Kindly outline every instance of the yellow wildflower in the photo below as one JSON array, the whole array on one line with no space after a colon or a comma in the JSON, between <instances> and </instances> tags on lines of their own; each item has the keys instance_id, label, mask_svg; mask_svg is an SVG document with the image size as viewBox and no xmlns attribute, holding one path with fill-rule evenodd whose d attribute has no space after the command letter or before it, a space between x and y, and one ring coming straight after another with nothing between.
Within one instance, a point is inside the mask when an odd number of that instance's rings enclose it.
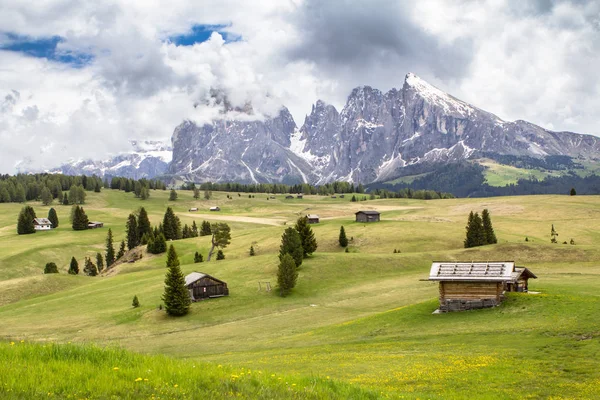
<instances>
[{"instance_id":1,"label":"yellow wildflower","mask_svg":"<svg viewBox=\"0 0 600 400\"><path fill-rule=\"evenodd\" d=\"M14 342L10 342L10 345L13 346L14 346L15 343Z\"/></svg>"},{"instance_id":2,"label":"yellow wildflower","mask_svg":"<svg viewBox=\"0 0 600 400\"><path fill-rule=\"evenodd\" d=\"M119 370L119 367L114 367L113 370L115 370L115 371Z\"/></svg>"},{"instance_id":3,"label":"yellow wildflower","mask_svg":"<svg viewBox=\"0 0 600 400\"><path fill-rule=\"evenodd\" d=\"M175 384L174 387L177 388L178 386L178 384Z\"/></svg>"},{"instance_id":4,"label":"yellow wildflower","mask_svg":"<svg viewBox=\"0 0 600 400\"><path fill-rule=\"evenodd\" d=\"M135 382L138 382L144 380L140 377L139 377L135 379Z\"/></svg>"}]
</instances>

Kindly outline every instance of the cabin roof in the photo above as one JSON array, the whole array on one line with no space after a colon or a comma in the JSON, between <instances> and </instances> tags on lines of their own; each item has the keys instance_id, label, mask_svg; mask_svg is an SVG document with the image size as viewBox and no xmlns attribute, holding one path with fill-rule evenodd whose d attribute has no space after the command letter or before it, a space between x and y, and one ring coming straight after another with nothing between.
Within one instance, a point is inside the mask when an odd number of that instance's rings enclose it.
<instances>
[{"instance_id":1,"label":"cabin roof","mask_svg":"<svg viewBox=\"0 0 600 400\"><path fill-rule=\"evenodd\" d=\"M364 211L359 211L354 214L357 214L362 213L368 215L380 215L380 212L373 210L362 210Z\"/></svg>"},{"instance_id":2,"label":"cabin roof","mask_svg":"<svg viewBox=\"0 0 600 400\"><path fill-rule=\"evenodd\" d=\"M187 286L203 278L207 277L211 279L222 283L224 284L226 283L222 281L207 274L199 272L193 272L185 276L185 285Z\"/></svg>"},{"instance_id":3,"label":"cabin roof","mask_svg":"<svg viewBox=\"0 0 600 400\"><path fill-rule=\"evenodd\" d=\"M537 276L531 272L531 271L524 267L522 267L517 266L514 270L511 275L513 280L515 281L522 277L529 278L537 279Z\"/></svg>"},{"instance_id":4,"label":"cabin roof","mask_svg":"<svg viewBox=\"0 0 600 400\"><path fill-rule=\"evenodd\" d=\"M515 270L515 266L513 261L500 261L498 262L434 262L431 267L429 280L434 281L480 281L497 282L512 281Z\"/></svg>"},{"instance_id":5,"label":"cabin roof","mask_svg":"<svg viewBox=\"0 0 600 400\"><path fill-rule=\"evenodd\" d=\"M52 225L51 221L47 218L35 218L33 222L39 225Z\"/></svg>"},{"instance_id":6,"label":"cabin roof","mask_svg":"<svg viewBox=\"0 0 600 400\"><path fill-rule=\"evenodd\" d=\"M319 216L315 214L308 214L306 215L308 219L319 219Z\"/></svg>"}]
</instances>

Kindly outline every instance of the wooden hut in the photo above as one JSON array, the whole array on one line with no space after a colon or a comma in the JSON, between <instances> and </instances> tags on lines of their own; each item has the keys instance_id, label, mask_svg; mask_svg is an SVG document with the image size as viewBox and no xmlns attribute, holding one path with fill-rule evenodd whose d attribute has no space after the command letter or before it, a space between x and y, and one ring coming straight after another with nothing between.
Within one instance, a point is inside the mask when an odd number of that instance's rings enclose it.
<instances>
[{"instance_id":1,"label":"wooden hut","mask_svg":"<svg viewBox=\"0 0 600 400\"><path fill-rule=\"evenodd\" d=\"M89 221L88 224L88 229L92 229L101 228L103 227L103 223L98 221Z\"/></svg>"},{"instance_id":2,"label":"wooden hut","mask_svg":"<svg viewBox=\"0 0 600 400\"><path fill-rule=\"evenodd\" d=\"M505 291L510 287L512 291L527 291L527 279L537 277L524 267L515 267L514 261L504 262L434 262L431 267L429 281L439 281L439 312L459 311L498 306L503 300Z\"/></svg>"},{"instance_id":3,"label":"wooden hut","mask_svg":"<svg viewBox=\"0 0 600 400\"><path fill-rule=\"evenodd\" d=\"M380 220L380 213L377 211L371 210L368 210L364 211L359 211L355 213L356 217L356 222L379 222Z\"/></svg>"},{"instance_id":4,"label":"wooden hut","mask_svg":"<svg viewBox=\"0 0 600 400\"><path fill-rule=\"evenodd\" d=\"M319 223L319 216L315 214L309 214L307 215L306 215L309 224L314 224Z\"/></svg>"},{"instance_id":5,"label":"wooden hut","mask_svg":"<svg viewBox=\"0 0 600 400\"><path fill-rule=\"evenodd\" d=\"M196 207L191 207L193 208L188 208L190 209L187 211L192 212L198 211L198 208Z\"/></svg>"},{"instance_id":6,"label":"wooden hut","mask_svg":"<svg viewBox=\"0 0 600 400\"><path fill-rule=\"evenodd\" d=\"M185 284L189 292L192 301L196 301L205 299L226 296L230 294L226 283L207 274L199 272L193 272L185 276Z\"/></svg>"},{"instance_id":7,"label":"wooden hut","mask_svg":"<svg viewBox=\"0 0 600 400\"><path fill-rule=\"evenodd\" d=\"M212 208L211 206L209 210L212 211L220 211L220 207L216 206L213 206Z\"/></svg>"},{"instance_id":8,"label":"wooden hut","mask_svg":"<svg viewBox=\"0 0 600 400\"><path fill-rule=\"evenodd\" d=\"M34 230L38 231L43 230L50 230L54 227L52 223L49 219L45 218L36 218L33 220Z\"/></svg>"}]
</instances>

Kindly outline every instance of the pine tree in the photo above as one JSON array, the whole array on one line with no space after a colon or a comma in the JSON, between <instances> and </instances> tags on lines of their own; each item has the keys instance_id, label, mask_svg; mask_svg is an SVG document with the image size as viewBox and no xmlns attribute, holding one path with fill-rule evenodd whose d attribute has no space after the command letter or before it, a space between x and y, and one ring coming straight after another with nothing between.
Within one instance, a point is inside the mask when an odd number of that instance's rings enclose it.
<instances>
[{"instance_id":1,"label":"pine tree","mask_svg":"<svg viewBox=\"0 0 600 400\"><path fill-rule=\"evenodd\" d=\"M341 226L339 236L339 245L342 247L347 247L348 245L348 240L346 236L345 230L343 226Z\"/></svg>"},{"instance_id":2,"label":"pine tree","mask_svg":"<svg viewBox=\"0 0 600 400\"><path fill-rule=\"evenodd\" d=\"M58 273L58 269L56 264L54 262L50 262L46 264L44 270L44 274L57 273Z\"/></svg>"},{"instance_id":3,"label":"pine tree","mask_svg":"<svg viewBox=\"0 0 600 400\"><path fill-rule=\"evenodd\" d=\"M254 256L255 254L255 250L253 246L251 245L249 250L249 254L250 256Z\"/></svg>"},{"instance_id":4,"label":"pine tree","mask_svg":"<svg viewBox=\"0 0 600 400\"><path fill-rule=\"evenodd\" d=\"M75 205L73 211L73 217L72 226L73 230L79 231L80 230L84 230L88 229L88 225L89 221L87 216L83 208L78 205Z\"/></svg>"},{"instance_id":5,"label":"pine tree","mask_svg":"<svg viewBox=\"0 0 600 400\"><path fill-rule=\"evenodd\" d=\"M96 266L91 260L91 259L86 257L85 260L85 265L83 271L85 275L90 276L96 276L98 273Z\"/></svg>"},{"instance_id":6,"label":"pine tree","mask_svg":"<svg viewBox=\"0 0 600 400\"><path fill-rule=\"evenodd\" d=\"M26 234L31 234L36 232L34 225L34 220L36 216L35 212L32 207L28 206L24 206L21 211L18 217L17 227L17 231L19 235Z\"/></svg>"},{"instance_id":7,"label":"pine tree","mask_svg":"<svg viewBox=\"0 0 600 400\"><path fill-rule=\"evenodd\" d=\"M315 252L317 248L317 242L311 227L308 222L308 218L305 216L299 218L296 223L295 228L298 232L302 241L303 253L304 258L311 254Z\"/></svg>"},{"instance_id":8,"label":"pine tree","mask_svg":"<svg viewBox=\"0 0 600 400\"><path fill-rule=\"evenodd\" d=\"M178 220L173 211L171 207L168 207L165 213L163 220L162 227L162 231L164 235L167 240L177 240L181 236L180 232L180 228L178 226Z\"/></svg>"},{"instance_id":9,"label":"pine tree","mask_svg":"<svg viewBox=\"0 0 600 400\"><path fill-rule=\"evenodd\" d=\"M130 250L136 247L140 244L140 240L136 217L134 214L129 214L128 220L126 224L127 240L127 246L129 250Z\"/></svg>"},{"instance_id":10,"label":"pine tree","mask_svg":"<svg viewBox=\"0 0 600 400\"><path fill-rule=\"evenodd\" d=\"M221 260L225 259L225 256L222 250L220 248L217 253L216 260Z\"/></svg>"},{"instance_id":11,"label":"pine tree","mask_svg":"<svg viewBox=\"0 0 600 400\"><path fill-rule=\"evenodd\" d=\"M185 279L181 270L179 261L173 245L171 245L168 250L167 259L167 266L168 270L165 279L165 287L162 299L165 304L165 309L168 314L172 316L182 316L188 313L191 302L190 296L188 290L185 285Z\"/></svg>"},{"instance_id":12,"label":"pine tree","mask_svg":"<svg viewBox=\"0 0 600 400\"><path fill-rule=\"evenodd\" d=\"M212 234L211 227L210 223L208 221L204 220L201 225L200 237L201 236L205 236L210 235Z\"/></svg>"},{"instance_id":13,"label":"pine tree","mask_svg":"<svg viewBox=\"0 0 600 400\"><path fill-rule=\"evenodd\" d=\"M52 224L53 229L54 228L58 228L59 224L59 222L57 214L55 209L54 208L50 208L48 215L48 218Z\"/></svg>"},{"instance_id":14,"label":"pine tree","mask_svg":"<svg viewBox=\"0 0 600 400\"><path fill-rule=\"evenodd\" d=\"M104 263L102 255L99 253L97 253L96 256L96 261L98 272L102 272L104 268Z\"/></svg>"},{"instance_id":15,"label":"pine tree","mask_svg":"<svg viewBox=\"0 0 600 400\"><path fill-rule=\"evenodd\" d=\"M132 307L136 308L140 307L140 305L137 295L134 295L132 302Z\"/></svg>"},{"instance_id":16,"label":"pine tree","mask_svg":"<svg viewBox=\"0 0 600 400\"><path fill-rule=\"evenodd\" d=\"M182 238L185 239L190 238L191 236L191 231L188 225L186 224L185 224L182 230Z\"/></svg>"},{"instance_id":17,"label":"pine tree","mask_svg":"<svg viewBox=\"0 0 600 400\"><path fill-rule=\"evenodd\" d=\"M40 198L42 202L42 204L46 206L49 205L53 202L53 196L49 188L45 186L41 189Z\"/></svg>"},{"instance_id":18,"label":"pine tree","mask_svg":"<svg viewBox=\"0 0 600 400\"><path fill-rule=\"evenodd\" d=\"M126 245L124 240L122 240L120 246L118 253L117 251L116 259L118 260L122 258L123 257L125 253Z\"/></svg>"},{"instance_id":19,"label":"pine tree","mask_svg":"<svg viewBox=\"0 0 600 400\"><path fill-rule=\"evenodd\" d=\"M553 224L552 223L551 232L551 243L557 243L557 238L558 234L555 229Z\"/></svg>"},{"instance_id":20,"label":"pine tree","mask_svg":"<svg viewBox=\"0 0 600 400\"><path fill-rule=\"evenodd\" d=\"M199 263L203 262L203 258L202 254L196 251L194 257L194 263Z\"/></svg>"},{"instance_id":21,"label":"pine tree","mask_svg":"<svg viewBox=\"0 0 600 400\"><path fill-rule=\"evenodd\" d=\"M69 268L68 273L72 275L76 275L79 274L79 268L77 260L76 261L75 257L72 257Z\"/></svg>"},{"instance_id":22,"label":"pine tree","mask_svg":"<svg viewBox=\"0 0 600 400\"><path fill-rule=\"evenodd\" d=\"M101 191L101 186L99 182L98 181L95 183L94 192L96 193L100 193Z\"/></svg>"},{"instance_id":23,"label":"pine tree","mask_svg":"<svg viewBox=\"0 0 600 400\"><path fill-rule=\"evenodd\" d=\"M158 233L160 234L156 237L150 239L148 245L148 251L153 254L159 254L163 253L167 251L167 245L166 240L164 234L160 233Z\"/></svg>"},{"instance_id":24,"label":"pine tree","mask_svg":"<svg viewBox=\"0 0 600 400\"><path fill-rule=\"evenodd\" d=\"M114 248L112 230L109 228L106 240L106 247L105 260L107 268L109 268L114 264L115 260L115 252Z\"/></svg>"},{"instance_id":25,"label":"pine tree","mask_svg":"<svg viewBox=\"0 0 600 400\"><path fill-rule=\"evenodd\" d=\"M143 206L139 210L137 221L138 237L142 238L144 234L150 234L152 228L149 219L148 214Z\"/></svg>"},{"instance_id":26,"label":"pine tree","mask_svg":"<svg viewBox=\"0 0 600 400\"><path fill-rule=\"evenodd\" d=\"M63 198L62 204L65 205L69 205L69 201L67 192L65 192Z\"/></svg>"},{"instance_id":27,"label":"pine tree","mask_svg":"<svg viewBox=\"0 0 600 400\"><path fill-rule=\"evenodd\" d=\"M191 229L191 233L192 237L198 237L199 235L199 231L197 226L195 222L196 221L193 221Z\"/></svg>"},{"instance_id":28,"label":"pine tree","mask_svg":"<svg viewBox=\"0 0 600 400\"><path fill-rule=\"evenodd\" d=\"M481 217L485 240L485 244L496 244L497 240L492 224L490 215L488 209L483 209Z\"/></svg>"},{"instance_id":29,"label":"pine tree","mask_svg":"<svg viewBox=\"0 0 600 400\"><path fill-rule=\"evenodd\" d=\"M169 201L176 201L178 197L177 192L173 189L171 189L169 199Z\"/></svg>"},{"instance_id":30,"label":"pine tree","mask_svg":"<svg viewBox=\"0 0 600 400\"><path fill-rule=\"evenodd\" d=\"M277 281L279 288L280 294L283 298L285 296L295 287L298 275L296 264L293 257L288 253L286 253L281 257L277 275Z\"/></svg>"},{"instance_id":31,"label":"pine tree","mask_svg":"<svg viewBox=\"0 0 600 400\"><path fill-rule=\"evenodd\" d=\"M570 196L574 196L576 195L576 191L575 188L571 188L570 192Z\"/></svg>"},{"instance_id":32,"label":"pine tree","mask_svg":"<svg viewBox=\"0 0 600 400\"><path fill-rule=\"evenodd\" d=\"M280 247L279 257L280 262L286 254L290 254L295 262L297 268L302 264L304 251L302 245L301 239L299 234L293 227L288 227L284 232L282 236L282 241Z\"/></svg>"},{"instance_id":33,"label":"pine tree","mask_svg":"<svg viewBox=\"0 0 600 400\"><path fill-rule=\"evenodd\" d=\"M210 261L215 248L222 249L226 248L230 243L231 238L230 231L230 227L225 223L216 223L211 226L212 237L211 240L211 247L206 261Z\"/></svg>"},{"instance_id":34,"label":"pine tree","mask_svg":"<svg viewBox=\"0 0 600 400\"><path fill-rule=\"evenodd\" d=\"M464 243L464 248L469 248L479 246L486 244L485 231L484 233L483 223L478 213L473 213L472 210L469 215L468 222L466 228L466 237Z\"/></svg>"}]
</instances>

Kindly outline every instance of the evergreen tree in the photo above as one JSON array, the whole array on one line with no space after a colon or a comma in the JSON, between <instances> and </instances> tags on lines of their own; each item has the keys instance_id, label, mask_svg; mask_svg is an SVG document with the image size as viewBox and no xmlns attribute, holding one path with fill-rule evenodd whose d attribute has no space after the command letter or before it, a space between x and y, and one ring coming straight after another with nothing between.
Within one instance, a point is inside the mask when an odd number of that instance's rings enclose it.
<instances>
[{"instance_id":1,"label":"evergreen tree","mask_svg":"<svg viewBox=\"0 0 600 400\"><path fill-rule=\"evenodd\" d=\"M127 246L129 250L130 250L136 247L140 244L140 240L136 217L134 214L129 214L128 220L126 224L127 240Z\"/></svg>"},{"instance_id":2,"label":"evergreen tree","mask_svg":"<svg viewBox=\"0 0 600 400\"><path fill-rule=\"evenodd\" d=\"M75 275L79 274L79 268L77 260L76 261L75 257L72 257L70 264L70 266L68 272L70 274Z\"/></svg>"},{"instance_id":3,"label":"evergreen tree","mask_svg":"<svg viewBox=\"0 0 600 400\"><path fill-rule=\"evenodd\" d=\"M251 245L249 250L249 254L250 256L254 256L255 254L255 250L253 246Z\"/></svg>"},{"instance_id":4,"label":"evergreen tree","mask_svg":"<svg viewBox=\"0 0 600 400\"><path fill-rule=\"evenodd\" d=\"M97 253L96 256L96 261L98 272L102 272L104 268L104 263L102 255L99 253Z\"/></svg>"},{"instance_id":5,"label":"evergreen tree","mask_svg":"<svg viewBox=\"0 0 600 400\"><path fill-rule=\"evenodd\" d=\"M167 259L167 266L168 270L165 279L165 287L162 299L165 305L165 309L168 314L172 316L182 316L188 313L191 302L191 299L188 290L185 285L185 279L181 270L179 261L173 245L171 245L168 250Z\"/></svg>"},{"instance_id":6,"label":"evergreen tree","mask_svg":"<svg viewBox=\"0 0 600 400\"><path fill-rule=\"evenodd\" d=\"M311 227L308 222L308 218L305 216L299 218L296 223L295 228L298 232L300 236L302 243L303 251L303 255L305 258L309 255L315 252L317 248L317 242Z\"/></svg>"},{"instance_id":7,"label":"evergreen tree","mask_svg":"<svg viewBox=\"0 0 600 400\"><path fill-rule=\"evenodd\" d=\"M551 232L551 243L557 243L557 238L558 234L555 229L553 224L552 223Z\"/></svg>"},{"instance_id":8,"label":"evergreen tree","mask_svg":"<svg viewBox=\"0 0 600 400\"><path fill-rule=\"evenodd\" d=\"M132 306L133 308L137 308L141 306L140 305L137 295L134 295L132 302Z\"/></svg>"},{"instance_id":9,"label":"evergreen tree","mask_svg":"<svg viewBox=\"0 0 600 400\"><path fill-rule=\"evenodd\" d=\"M345 230L343 226L341 226L339 236L339 245L342 247L347 247L348 245L348 240L346 236Z\"/></svg>"},{"instance_id":10,"label":"evergreen tree","mask_svg":"<svg viewBox=\"0 0 600 400\"><path fill-rule=\"evenodd\" d=\"M58 228L59 224L59 222L57 214L55 209L54 208L50 208L48 215L48 218L52 224L53 228Z\"/></svg>"},{"instance_id":11,"label":"evergreen tree","mask_svg":"<svg viewBox=\"0 0 600 400\"><path fill-rule=\"evenodd\" d=\"M288 227L284 232L282 236L282 241L280 247L279 257L280 262L286 254L290 254L295 262L297 268L302 264L304 251L299 233L292 227Z\"/></svg>"},{"instance_id":12,"label":"evergreen tree","mask_svg":"<svg viewBox=\"0 0 600 400\"><path fill-rule=\"evenodd\" d=\"M295 287L298 275L296 264L293 257L289 253L285 253L280 259L280 263L278 269L277 277L277 281L281 297L288 295L291 289Z\"/></svg>"},{"instance_id":13,"label":"evergreen tree","mask_svg":"<svg viewBox=\"0 0 600 400\"><path fill-rule=\"evenodd\" d=\"M204 220L201 225L200 236L203 236L212 235L211 226L209 222L205 220Z\"/></svg>"},{"instance_id":14,"label":"evergreen tree","mask_svg":"<svg viewBox=\"0 0 600 400\"><path fill-rule=\"evenodd\" d=\"M36 216L35 212L32 207L28 206L24 206L21 211L18 217L17 227L17 231L19 235L26 234L31 234L36 232L34 225L34 220Z\"/></svg>"},{"instance_id":15,"label":"evergreen tree","mask_svg":"<svg viewBox=\"0 0 600 400\"><path fill-rule=\"evenodd\" d=\"M124 240L122 240L120 246L118 253L117 251L116 259L118 260L122 258L123 257L125 253L126 245Z\"/></svg>"},{"instance_id":16,"label":"evergreen tree","mask_svg":"<svg viewBox=\"0 0 600 400\"><path fill-rule=\"evenodd\" d=\"M230 231L230 227L225 223L216 223L211 226L212 237L211 240L211 248L208 255L207 260L208 262L211 259L214 249L217 248L220 250L226 248L230 243L231 238Z\"/></svg>"},{"instance_id":17,"label":"evergreen tree","mask_svg":"<svg viewBox=\"0 0 600 400\"><path fill-rule=\"evenodd\" d=\"M492 224L490 215L488 209L483 209L481 217L485 240L485 244L496 244L497 240Z\"/></svg>"},{"instance_id":18,"label":"evergreen tree","mask_svg":"<svg viewBox=\"0 0 600 400\"><path fill-rule=\"evenodd\" d=\"M220 248L217 253L216 260L221 260L225 259L225 256L222 250Z\"/></svg>"},{"instance_id":19,"label":"evergreen tree","mask_svg":"<svg viewBox=\"0 0 600 400\"><path fill-rule=\"evenodd\" d=\"M15 188L15 190L13 198L13 202L16 202L21 203L26 201L26 192L24 186L20 183L18 183Z\"/></svg>"},{"instance_id":20,"label":"evergreen tree","mask_svg":"<svg viewBox=\"0 0 600 400\"><path fill-rule=\"evenodd\" d=\"M139 214L137 219L137 223L138 237L142 238L144 234L148 234L150 233L152 228L149 219L148 214L143 206L139 210Z\"/></svg>"},{"instance_id":21,"label":"evergreen tree","mask_svg":"<svg viewBox=\"0 0 600 400\"><path fill-rule=\"evenodd\" d=\"M53 196L49 188L45 186L41 189L40 197L42 204L46 206L51 204L53 201Z\"/></svg>"},{"instance_id":22,"label":"evergreen tree","mask_svg":"<svg viewBox=\"0 0 600 400\"><path fill-rule=\"evenodd\" d=\"M199 235L199 231L197 226L195 222L196 221L193 221L191 229L191 237L198 237Z\"/></svg>"},{"instance_id":23,"label":"evergreen tree","mask_svg":"<svg viewBox=\"0 0 600 400\"><path fill-rule=\"evenodd\" d=\"M199 263L203 262L203 258L202 254L196 251L194 257L194 263Z\"/></svg>"},{"instance_id":24,"label":"evergreen tree","mask_svg":"<svg viewBox=\"0 0 600 400\"><path fill-rule=\"evenodd\" d=\"M145 233L141 238L140 241L140 245L148 245L149 235Z\"/></svg>"},{"instance_id":25,"label":"evergreen tree","mask_svg":"<svg viewBox=\"0 0 600 400\"><path fill-rule=\"evenodd\" d=\"M87 216L84 211L83 208L78 205L77 204L74 208L72 226L73 230L79 231L80 230L84 230L88 229L88 225L89 221Z\"/></svg>"},{"instance_id":26,"label":"evergreen tree","mask_svg":"<svg viewBox=\"0 0 600 400\"><path fill-rule=\"evenodd\" d=\"M115 252L114 248L112 230L109 228L106 240L106 248L105 259L107 268L109 268L114 264L115 260Z\"/></svg>"},{"instance_id":27,"label":"evergreen tree","mask_svg":"<svg viewBox=\"0 0 600 400\"><path fill-rule=\"evenodd\" d=\"M65 191L63 198L62 204L65 205L69 205L69 202L68 195Z\"/></svg>"},{"instance_id":28,"label":"evergreen tree","mask_svg":"<svg viewBox=\"0 0 600 400\"><path fill-rule=\"evenodd\" d=\"M199 199L200 195L200 190L198 188L194 187L193 192L194 193L193 196L195 200Z\"/></svg>"},{"instance_id":29,"label":"evergreen tree","mask_svg":"<svg viewBox=\"0 0 600 400\"><path fill-rule=\"evenodd\" d=\"M153 254L159 254L163 253L167 251L167 245L166 240L164 234L160 233L159 232L158 236L149 239L148 246L148 252L152 253Z\"/></svg>"},{"instance_id":30,"label":"evergreen tree","mask_svg":"<svg viewBox=\"0 0 600 400\"><path fill-rule=\"evenodd\" d=\"M148 187L146 186L142 186L140 194L140 196L139 196L141 200L147 200L150 196L150 191Z\"/></svg>"},{"instance_id":31,"label":"evergreen tree","mask_svg":"<svg viewBox=\"0 0 600 400\"><path fill-rule=\"evenodd\" d=\"M164 235L167 240L176 240L181 237L181 232L177 217L175 215L171 207L168 207L165 213L163 220L162 227L162 231Z\"/></svg>"},{"instance_id":32,"label":"evergreen tree","mask_svg":"<svg viewBox=\"0 0 600 400\"><path fill-rule=\"evenodd\" d=\"M58 269L56 264L54 262L50 262L46 264L44 270L44 274L57 273L58 273Z\"/></svg>"},{"instance_id":33,"label":"evergreen tree","mask_svg":"<svg viewBox=\"0 0 600 400\"><path fill-rule=\"evenodd\" d=\"M576 195L576 191L575 188L571 188L570 192L570 196L574 196Z\"/></svg>"},{"instance_id":34,"label":"evergreen tree","mask_svg":"<svg viewBox=\"0 0 600 400\"><path fill-rule=\"evenodd\" d=\"M185 224L182 230L182 238L185 239L190 238L191 236L191 231L187 224Z\"/></svg>"},{"instance_id":35,"label":"evergreen tree","mask_svg":"<svg viewBox=\"0 0 600 400\"><path fill-rule=\"evenodd\" d=\"M85 265L83 271L85 275L90 276L96 276L98 273L97 269L93 262L92 262L90 258L86 257L85 260Z\"/></svg>"},{"instance_id":36,"label":"evergreen tree","mask_svg":"<svg viewBox=\"0 0 600 400\"><path fill-rule=\"evenodd\" d=\"M176 201L178 197L177 192L173 189L171 189L169 199L169 201Z\"/></svg>"},{"instance_id":37,"label":"evergreen tree","mask_svg":"<svg viewBox=\"0 0 600 400\"><path fill-rule=\"evenodd\" d=\"M99 182L97 180L95 184L94 191L96 193L100 193L101 191L101 186Z\"/></svg>"},{"instance_id":38,"label":"evergreen tree","mask_svg":"<svg viewBox=\"0 0 600 400\"><path fill-rule=\"evenodd\" d=\"M212 191L210 190L205 190L204 193L204 197L206 200L210 200L212 196Z\"/></svg>"}]
</instances>

